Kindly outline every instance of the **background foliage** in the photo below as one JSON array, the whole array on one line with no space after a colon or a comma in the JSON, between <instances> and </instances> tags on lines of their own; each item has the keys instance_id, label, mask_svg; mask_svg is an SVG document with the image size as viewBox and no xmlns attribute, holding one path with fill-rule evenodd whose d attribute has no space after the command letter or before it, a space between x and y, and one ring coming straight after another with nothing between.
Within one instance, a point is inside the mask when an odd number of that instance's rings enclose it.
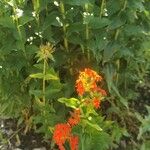
<instances>
[{"instance_id":1,"label":"background foliage","mask_svg":"<svg viewBox=\"0 0 150 150\"><path fill-rule=\"evenodd\" d=\"M126 149L140 149L145 150L150 145L149 133L150 129L149 124L149 113L142 113L137 108L139 94L137 88L147 85L149 81L150 69L150 0L107 0L56 0L1 0L0 3L0 85L0 116L6 118L17 118L19 124L24 123L25 132L32 128L44 133L46 137L52 137L48 127L52 127L58 122L64 121L67 115L68 109L63 105L57 101L58 98L76 96L74 89L74 82L77 77L79 71L86 67L90 67L101 73L105 79L104 88L108 90L109 95L102 104L102 108L98 113L104 116L98 119L104 130L101 134L95 132L94 140L89 137L85 141L87 140L87 145L91 139L89 150L91 146L101 147L100 149L116 148L119 146ZM50 58L47 62L45 71L45 75L50 75L51 77L46 79L42 76L33 76L43 72L43 61L38 61L39 57L40 46L48 42L55 46L55 50ZM46 101L44 106L40 103L44 94ZM45 91L43 94L42 85L42 80L45 80ZM150 102L142 102L143 105ZM146 110L150 111L148 105Z\"/></svg>"}]
</instances>

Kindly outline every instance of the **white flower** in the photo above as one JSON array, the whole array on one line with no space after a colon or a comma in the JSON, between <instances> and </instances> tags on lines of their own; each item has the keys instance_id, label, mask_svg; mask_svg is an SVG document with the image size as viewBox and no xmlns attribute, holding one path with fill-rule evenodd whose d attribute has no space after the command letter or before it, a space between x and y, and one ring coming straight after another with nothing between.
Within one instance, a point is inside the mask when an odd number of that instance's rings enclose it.
<instances>
[{"instance_id":1,"label":"white flower","mask_svg":"<svg viewBox=\"0 0 150 150\"><path fill-rule=\"evenodd\" d=\"M108 9L104 8L104 11L107 12L107 10Z\"/></svg>"},{"instance_id":2,"label":"white flower","mask_svg":"<svg viewBox=\"0 0 150 150\"><path fill-rule=\"evenodd\" d=\"M2 69L2 66L0 66L0 69Z\"/></svg>"},{"instance_id":3,"label":"white flower","mask_svg":"<svg viewBox=\"0 0 150 150\"><path fill-rule=\"evenodd\" d=\"M55 6L59 6L59 3L56 1L54 1L54 4Z\"/></svg>"},{"instance_id":4,"label":"white flower","mask_svg":"<svg viewBox=\"0 0 150 150\"><path fill-rule=\"evenodd\" d=\"M61 22L59 17L56 17L56 19L60 25L61 26L63 26L63 23Z\"/></svg>"},{"instance_id":5,"label":"white flower","mask_svg":"<svg viewBox=\"0 0 150 150\"><path fill-rule=\"evenodd\" d=\"M94 16L94 14L92 13L87 12L83 12L83 17L86 18L88 16Z\"/></svg>"},{"instance_id":6,"label":"white flower","mask_svg":"<svg viewBox=\"0 0 150 150\"><path fill-rule=\"evenodd\" d=\"M83 16L86 17L86 16L90 16L90 13L86 12L83 12Z\"/></svg>"},{"instance_id":7,"label":"white flower","mask_svg":"<svg viewBox=\"0 0 150 150\"><path fill-rule=\"evenodd\" d=\"M32 12L32 16L35 17L36 17L36 12L34 12L36 11Z\"/></svg>"},{"instance_id":8,"label":"white flower","mask_svg":"<svg viewBox=\"0 0 150 150\"><path fill-rule=\"evenodd\" d=\"M30 37L31 42L33 39L33 37Z\"/></svg>"},{"instance_id":9,"label":"white flower","mask_svg":"<svg viewBox=\"0 0 150 150\"><path fill-rule=\"evenodd\" d=\"M35 32L35 35L39 36L40 38L44 37L42 35L42 32Z\"/></svg>"},{"instance_id":10,"label":"white flower","mask_svg":"<svg viewBox=\"0 0 150 150\"><path fill-rule=\"evenodd\" d=\"M108 16L108 13L106 12L105 11L104 16Z\"/></svg>"},{"instance_id":11,"label":"white flower","mask_svg":"<svg viewBox=\"0 0 150 150\"><path fill-rule=\"evenodd\" d=\"M16 15L19 19L22 15L23 17L23 10L22 10L18 8L16 10Z\"/></svg>"}]
</instances>

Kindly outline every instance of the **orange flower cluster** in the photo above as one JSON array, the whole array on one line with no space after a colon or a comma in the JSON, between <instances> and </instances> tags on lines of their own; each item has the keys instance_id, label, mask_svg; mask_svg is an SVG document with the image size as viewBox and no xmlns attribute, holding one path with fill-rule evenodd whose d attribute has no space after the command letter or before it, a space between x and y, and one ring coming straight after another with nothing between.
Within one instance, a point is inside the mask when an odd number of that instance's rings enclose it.
<instances>
[{"instance_id":1,"label":"orange flower cluster","mask_svg":"<svg viewBox=\"0 0 150 150\"><path fill-rule=\"evenodd\" d=\"M105 90L104 90L99 87L98 88L97 82L98 82L102 81L102 77L99 75L94 71L88 68L85 68L85 70L80 72L78 80L76 80L76 90L79 96L83 96L86 93L98 93L99 96L93 98L92 102L94 107L97 109L100 107L100 102L101 96L105 96L107 95Z\"/></svg>"},{"instance_id":2,"label":"orange flower cluster","mask_svg":"<svg viewBox=\"0 0 150 150\"><path fill-rule=\"evenodd\" d=\"M60 150L65 150L64 146L63 145L67 139L68 140L70 138L71 128L69 125L64 123L64 125L62 122L61 124L57 124L55 127L55 132L54 130L53 138L55 142L58 146Z\"/></svg>"},{"instance_id":3,"label":"orange flower cluster","mask_svg":"<svg viewBox=\"0 0 150 150\"><path fill-rule=\"evenodd\" d=\"M89 98L85 99L84 100L86 106L92 105L93 107L97 109L100 107L101 99L102 97L107 95L105 90L102 89L98 87L97 82L102 81L102 77L99 75L94 71L90 69L86 68L83 72L80 72L78 80L76 82L76 90L78 94L78 95L83 96L85 93L89 93L90 94ZM53 138L54 142L58 145L59 149L60 150L65 150L65 149L64 145L66 141L68 141L70 145L71 150L78 150L78 146L79 140L78 136L74 136L71 132L73 127L79 124L80 120L80 116L81 114L80 109L76 109L72 114L71 112L71 116L68 120L67 123L61 123L56 125L54 131Z\"/></svg>"},{"instance_id":4,"label":"orange flower cluster","mask_svg":"<svg viewBox=\"0 0 150 150\"><path fill-rule=\"evenodd\" d=\"M94 98L92 102L93 102L93 105L97 110L100 106L100 100L98 98Z\"/></svg>"},{"instance_id":5,"label":"orange flower cluster","mask_svg":"<svg viewBox=\"0 0 150 150\"><path fill-rule=\"evenodd\" d=\"M78 80L76 82L76 89L77 93L81 96L86 92L96 91L101 93L103 96L104 92L104 91L97 86L97 82L102 81L102 77L99 75L94 71L88 68L87 67L84 71L80 72Z\"/></svg>"},{"instance_id":6,"label":"orange flower cluster","mask_svg":"<svg viewBox=\"0 0 150 150\"><path fill-rule=\"evenodd\" d=\"M71 115L71 116L68 120L68 122L70 125L72 127L76 125L80 122L80 111L81 110L78 109L74 110L74 111Z\"/></svg>"},{"instance_id":7,"label":"orange flower cluster","mask_svg":"<svg viewBox=\"0 0 150 150\"><path fill-rule=\"evenodd\" d=\"M66 141L69 141L71 149L72 150L78 150L78 140L79 142L78 136L73 136L71 132L73 126L77 125L80 121L80 111L78 108L76 111L75 109L73 113L72 113L70 118L69 118L67 123L61 123L56 125L54 130L53 139L58 146L60 150L65 150L64 146L62 145L64 145Z\"/></svg>"}]
</instances>

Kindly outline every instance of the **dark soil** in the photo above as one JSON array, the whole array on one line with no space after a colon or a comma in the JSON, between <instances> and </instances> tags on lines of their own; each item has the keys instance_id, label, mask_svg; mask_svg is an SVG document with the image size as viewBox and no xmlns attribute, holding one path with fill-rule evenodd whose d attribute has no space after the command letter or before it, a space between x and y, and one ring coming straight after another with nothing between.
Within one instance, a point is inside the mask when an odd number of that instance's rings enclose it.
<instances>
[{"instance_id":1,"label":"dark soil","mask_svg":"<svg viewBox=\"0 0 150 150\"><path fill-rule=\"evenodd\" d=\"M6 139L6 141L0 141L0 145L2 150L13 150L17 148L21 149L22 150L33 150L34 148L38 148L42 150L50 150L50 140L49 143L44 141L43 140L44 135L36 133L32 130L25 135L23 132L23 130L19 130L17 134L16 131L16 121L11 119L9 119L4 121L1 120L1 126L0 131L2 134L4 139Z\"/></svg>"}]
</instances>

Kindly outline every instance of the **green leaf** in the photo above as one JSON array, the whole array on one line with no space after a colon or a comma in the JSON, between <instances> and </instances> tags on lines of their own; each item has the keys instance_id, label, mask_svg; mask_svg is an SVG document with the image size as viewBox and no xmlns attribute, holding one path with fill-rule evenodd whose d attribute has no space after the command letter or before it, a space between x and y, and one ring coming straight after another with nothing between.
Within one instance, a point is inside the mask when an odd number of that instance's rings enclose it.
<instances>
[{"instance_id":1,"label":"green leaf","mask_svg":"<svg viewBox=\"0 0 150 150\"><path fill-rule=\"evenodd\" d=\"M19 25L22 26L31 21L35 19L34 18L30 16L24 15L19 19Z\"/></svg>"},{"instance_id":2,"label":"green leaf","mask_svg":"<svg viewBox=\"0 0 150 150\"><path fill-rule=\"evenodd\" d=\"M43 79L43 75L44 77L43 73L38 73L34 74L31 74L30 77L33 78Z\"/></svg>"},{"instance_id":3,"label":"green leaf","mask_svg":"<svg viewBox=\"0 0 150 150\"><path fill-rule=\"evenodd\" d=\"M106 83L107 81L108 88L111 94L112 92L112 95L115 91L115 93L119 99L120 102L127 108L128 108L128 103L126 99L122 97L119 91L113 81L113 76L115 71L113 66L111 64L107 64L109 65L105 66L104 70L106 78Z\"/></svg>"},{"instance_id":4,"label":"green leaf","mask_svg":"<svg viewBox=\"0 0 150 150\"><path fill-rule=\"evenodd\" d=\"M109 0L107 3L107 5L108 15L112 15L119 11L121 8L121 1L119 1Z\"/></svg>"},{"instance_id":5,"label":"green leaf","mask_svg":"<svg viewBox=\"0 0 150 150\"><path fill-rule=\"evenodd\" d=\"M89 26L89 28L94 29L99 29L105 27L110 24L110 21L108 20L110 19L97 17L89 16L87 17L86 17L84 21L85 21L85 24L86 22Z\"/></svg>"},{"instance_id":6,"label":"green leaf","mask_svg":"<svg viewBox=\"0 0 150 150\"><path fill-rule=\"evenodd\" d=\"M35 96L38 97L42 97L42 91L40 90L30 90L29 92L30 94Z\"/></svg>"},{"instance_id":7,"label":"green leaf","mask_svg":"<svg viewBox=\"0 0 150 150\"><path fill-rule=\"evenodd\" d=\"M46 74L45 76L45 80L58 80L58 77L54 75L50 74Z\"/></svg>"},{"instance_id":8,"label":"green leaf","mask_svg":"<svg viewBox=\"0 0 150 150\"><path fill-rule=\"evenodd\" d=\"M109 134L105 132L99 132L92 134L91 148L92 147L90 150L97 150L98 147L98 150L108 150L110 145L111 145L111 138Z\"/></svg>"},{"instance_id":9,"label":"green leaf","mask_svg":"<svg viewBox=\"0 0 150 150\"><path fill-rule=\"evenodd\" d=\"M102 129L98 124L94 123L91 122L87 120L83 120L84 123L89 125L91 127L99 131L102 131Z\"/></svg>"},{"instance_id":10,"label":"green leaf","mask_svg":"<svg viewBox=\"0 0 150 150\"><path fill-rule=\"evenodd\" d=\"M60 24L56 19L56 16L57 18L60 14L56 11L52 11L46 18L43 24L42 29L43 31L47 29L48 27L52 25L57 26L58 26L59 28Z\"/></svg>"},{"instance_id":11,"label":"green leaf","mask_svg":"<svg viewBox=\"0 0 150 150\"><path fill-rule=\"evenodd\" d=\"M126 25L124 29L127 35L138 35L144 33L144 32L143 28L137 25L138 26L130 25Z\"/></svg>"},{"instance_id":12,"label":"green leaf","mask_svg":"<svg viewBox=\"0 0 150 150\"><path fill-rule=\"evenodd\" d=\"M123 20L117 17L113 18L112 19L112 20L108 28L111 30L118 28L123 25L124 25L126 20Z\"/></svg>"},{"instance_id":13,"label":"green leaf","mask_svg":"<svg viewBox=\"0 0 150 150\"><path fill-rule=\"evenodd\" d=\"M13 29L15 28L15 25L12 18L7 16L8 17L1 17L0 20L0 24L1 26Z\"/></svg>"},{"instance_id":14,"label":"green leaf","mask_svg":"<svg viewBox=\"0 0 150 150\"><path fill-rule=\"evenodd\" d=\"M74 98L66 99L68 98L61 98L57 100L62 103L63 103L68 107L74 108L75 109L76 107L77 109L80 103L80 101L78 99Z\"/></svg>"},{"instance_id":15,"label":"green leaf","mask_svg":"<svg viewBox=\"0 0 150 150\"><path fill-rule=\"evenodd\" d=\"M45 74L42 73L38 73L34 74L31 74L30 77L33 78L43 79L45 76L45 80L58 80L58 77L54 75L50 74L43 75Z\"/></svg>"},{"instance_id":16,"label":"green leaf","mask_svg":"<svg viewBox=\"0 0 150 150\"><path fill-rule=\"evenodd\" d=\"M66 4L79 6L83 6L88 3L89 3L89 0L81 0L83 1L77 0L66 0L64 1Z\"/></svg>"}]
</instances>

